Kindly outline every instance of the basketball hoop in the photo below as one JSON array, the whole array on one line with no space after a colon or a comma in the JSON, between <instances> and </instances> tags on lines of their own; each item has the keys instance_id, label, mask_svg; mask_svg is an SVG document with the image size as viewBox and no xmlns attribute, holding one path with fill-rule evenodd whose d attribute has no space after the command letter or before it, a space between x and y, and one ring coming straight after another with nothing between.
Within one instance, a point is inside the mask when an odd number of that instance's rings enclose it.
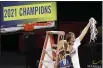
<instances>
[{"instance_id":1,"label":"basketball hoop","mask_svg":"<svg viewBox=\"0 0 103 68\"><path fill-rule=\"evenodd\" d=\"M29 23L22 25L24 27L24 31L34 31L32 30L36 29L49 28L54 26L54 22L45 22L41 23ZM21 26L20 24L19 26Z\"/></svg>"},{"instance_id":2,"label":"basketball hoop","mask_svg":"<svg viewBox=\"0 0 103 68\"><path fill-rule=\"evenodd\" d=\"M40 29L51 28L55 27L55 22L54 21L50 21L48 22L44 22L40 23L42 22L37 23L35 22L23 24L17 24L16 26L10 27L2 27L0 30L1 33L13 32L21 30L28 31L33 31L35 29Z\"/></svg>"},{"instance_id":3,"label":"basketball hoop","mask_svg":"<svg viewBox=\"0 0 103 68\"><path fill-rule=\"evenodd\" d=\"M34 29L34 25L32 24L24 24L24 31L33 31Z\"/></svg>"}]
</instances>

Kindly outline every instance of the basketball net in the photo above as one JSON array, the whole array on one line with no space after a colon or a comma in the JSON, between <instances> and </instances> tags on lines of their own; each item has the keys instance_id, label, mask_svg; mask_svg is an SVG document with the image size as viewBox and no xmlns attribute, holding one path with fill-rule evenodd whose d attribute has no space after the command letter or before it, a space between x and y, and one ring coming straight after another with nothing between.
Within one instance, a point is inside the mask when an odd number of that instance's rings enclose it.
<instances>
[{"instance_id":1,"label":"basketball net","mask_svg":"<svg viewBox=\"0 0 103 68\"><path fill-rule=\"evenodd\" d=\"M90 20L89 19L90 27L90 34L91 32L90 38L90 42L92 42L93 41L94 43L97 38L96 36L98 32L96 26L97 22L96 21L92 16Z\"/></svg>"}]
</instances>

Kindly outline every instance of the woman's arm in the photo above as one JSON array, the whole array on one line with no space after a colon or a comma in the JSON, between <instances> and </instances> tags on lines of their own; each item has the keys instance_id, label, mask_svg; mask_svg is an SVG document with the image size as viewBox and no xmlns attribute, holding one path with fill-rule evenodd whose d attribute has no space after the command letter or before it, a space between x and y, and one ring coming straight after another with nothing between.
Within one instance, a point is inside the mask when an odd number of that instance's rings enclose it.
<instances>
[{"instance_id":1,"label":"woman's arm","mask_svg":"<svg viewBox=\"0 0 103 68\"><path fill-rule=\"evenodd\" d=\"M86 34L90 26L90 21L82 31L79 37L80 41L82 41L82 40Z\"/></svg>"}]
</instances>

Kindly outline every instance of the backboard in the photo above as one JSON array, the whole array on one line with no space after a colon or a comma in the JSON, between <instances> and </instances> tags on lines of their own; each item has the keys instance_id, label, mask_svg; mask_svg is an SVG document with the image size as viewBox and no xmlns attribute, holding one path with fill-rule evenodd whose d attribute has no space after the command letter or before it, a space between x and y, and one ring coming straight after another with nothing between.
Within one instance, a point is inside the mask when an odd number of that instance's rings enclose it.
<instances>
[{"instance_id":1,"label":"backboard","mask_svg":"<svg viewBox=\"0 0 103 68\"><path fill-rule=\"evenodd\" d=\"M1 5L0 11L1 13L1 20L0 27L3 28L9 28L14 27L11 29L15 28L13 29L19 28L19 29L20 31L21 27L20 29L19 27L21 26L18 27L18 25L23 25L29 23L39 23L37 22L41 23L46 22L44 23L51 21L52 21L54 25L52 26L56 25L54 23L57 19L57 13L56 13L57 11L56 6L56 2L38 2L32 1L28 2L24 1L26 2L22 1L14 1L16 2L10 1L2 1L1 3L0 1ZM3 29L2 29L3 31L5 30Z\"/></svg>"}]
</instances>

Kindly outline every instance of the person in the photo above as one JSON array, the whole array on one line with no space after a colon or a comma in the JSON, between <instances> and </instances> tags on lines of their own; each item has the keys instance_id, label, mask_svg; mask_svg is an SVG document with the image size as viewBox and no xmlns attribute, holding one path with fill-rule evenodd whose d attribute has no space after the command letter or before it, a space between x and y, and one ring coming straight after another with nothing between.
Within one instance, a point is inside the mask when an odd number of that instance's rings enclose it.
<instances>
[{"instance_id":1,"label":"person","mask_svg":"<svg viewBox=\"0 0 103 68\"><path fill-rule=\"evenodd\" d=\"M80 35L78 36L80 37L75 38L75 34L72 32L68 32L66 35L66 36L65 40L60 40L57 45L57 50L56 63L56 68L80 68L80 66L78 54L78 48L80 45L82 40L88 31L88 30L90 26L90 21L82 31Z\"/></svg>"}]
</instances>

